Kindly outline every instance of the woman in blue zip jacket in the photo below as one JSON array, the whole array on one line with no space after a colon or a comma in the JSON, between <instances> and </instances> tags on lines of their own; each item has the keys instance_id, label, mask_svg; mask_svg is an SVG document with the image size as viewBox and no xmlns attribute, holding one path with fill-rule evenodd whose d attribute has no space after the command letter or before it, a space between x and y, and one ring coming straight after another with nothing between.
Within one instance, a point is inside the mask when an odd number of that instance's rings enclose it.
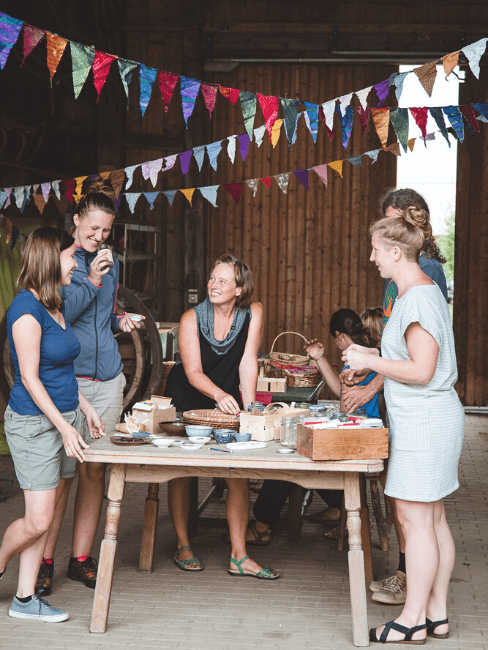
<instances>
[{"instance_id":1,"label":"woman in blue zip jacket","mask_svg":"<svg viewBox=\"0 0 488 650\"><path fill-rule=\"evenodd\" d=\"M113 190L100 178L91 183L87 192L74 211L72 232L76 245L76 259L78 266L74 271L71 285L62 290L67 318L81 345L81 352L74 364L79 388L102 418L107 432L111 432L120 421L123 408L123 392L126 381L122 371L123 366L114 335L120 331L129 332L140 325L129 318L135 314L126 314L121 317L116 316L115 309L119 277L119 262L113 258L113 266L107 265L107 260L112 258L110 250L99 251L99 247L109 236L116 213ZM75 500L72 551L68 568L68 578L85 583L86 587L95 588L98 562L90 556L100 517L105 485L105 465L101 463L77 463L79 480ZM67 503L68 493L66 489L65 496L58 505L50 532L36 586L48 595L51 591L54 568L53 558ZM84 422L82 435L88 442L90 434Z\"/></svg>"}]
</instances>

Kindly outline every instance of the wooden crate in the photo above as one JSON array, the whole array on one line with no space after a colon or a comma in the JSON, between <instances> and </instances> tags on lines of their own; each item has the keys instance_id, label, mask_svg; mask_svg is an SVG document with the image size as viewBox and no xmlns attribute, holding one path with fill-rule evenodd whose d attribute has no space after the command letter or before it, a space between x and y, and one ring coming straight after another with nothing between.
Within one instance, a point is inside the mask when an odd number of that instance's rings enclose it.
<instances>
[{"instance_id":1,"label":"wooden crate","mask_svg":"<svg viewBox=\"0 0 488 650\"><path fill-rule=\"evenodd\" d=\"M241 412L240 419L240 432L251 433L251 439L253 440L265 442L280 438L282 418L298 415L310 415L309 409L303 409L291 408L288 404L280 403L284 408L269 410L274 403L272 403L262 412L255 408L252 412Z\"/></svg>"},{"instance_id":2,"label":"wooden crate","mask_svg":"<svg viewBox=\"0 0 488 650\"><path fill-rule=\"evenodd\" d=\"M258 377L257 388L257 392L286 392L287 388L287 382L286 378L282 378L262 377Z\"/></svg>"},{"instance_id":3,"label":"wooden crate","mask_svg":"<svg viewBox=\"0 0 488 650\"><path fill-rule=\"evenodd\" d=\"M388 450L389 428L353 428L325 429L313 429L304 425L299 424L297 433L298 453L314 460L384 459L388 458Z\"/></svg>"}]
</instances>

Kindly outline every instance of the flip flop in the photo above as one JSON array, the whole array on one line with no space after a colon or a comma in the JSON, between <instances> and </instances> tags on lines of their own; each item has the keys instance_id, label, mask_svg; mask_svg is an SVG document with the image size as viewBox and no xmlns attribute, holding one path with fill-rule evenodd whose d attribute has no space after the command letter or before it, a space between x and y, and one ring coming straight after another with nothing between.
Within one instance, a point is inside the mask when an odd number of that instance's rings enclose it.
<instances>
[{"instance_id":1,"label":"flip flop","mask_svg":"<svg viewBox=\"0 0 488 650\"><path fill-rule=\"evenodd\" d=\"M230 558L231 562L237 565L238 571L233 571L229 569L228 572L231 575L237 577L253 577L257 579L268 580L275 580L281 577L270 568L266 566L258 572L254 572L242 569L241 565L245 560L249 559L249 555L245 555L240 561L236 561L233 557Z\"/></svg>"},{"instance_id":2,"label":"flip flop","mask_svg":"<svg viewBox=\"0 0 488 650\"><path fill-rule=\"evenodd\" d=\"M254 521L249 526L249 531L253 534L254 538L253 540L246 540L246 545L253 546L265 546L270 545L271 539L263 540L263 537L271 535L271 529L268 528L266 531L261 532L257 530ZM222 538L226 543L231 543L230 535L231 534L227 533L222 534Z\"/></svg>"},{"instance_id":3,"label":"flip flop","mask_svg":"<svg viewBox=\"0 0 488 650\"><path fill-rule=\"evenodd\" d=\"M197 557L193 557L187 560L178 560L179 555L182 550L191 549L191 546L184 546L176 550L174 554L173 559L174 563L182 570L186 571L195 572L203 571L203 567L202 567L200 562ZM187 565L199 563L200 568L191 568Z\"/></svg>"}]
</instances>

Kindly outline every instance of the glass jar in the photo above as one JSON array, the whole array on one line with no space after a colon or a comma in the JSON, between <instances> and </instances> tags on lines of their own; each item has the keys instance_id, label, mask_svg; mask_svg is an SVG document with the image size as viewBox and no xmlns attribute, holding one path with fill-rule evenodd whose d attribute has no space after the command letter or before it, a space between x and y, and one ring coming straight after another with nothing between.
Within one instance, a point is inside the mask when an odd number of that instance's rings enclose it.
<instances>
[{"instance_id":1,"label":"glass jar","mask_svg":"<svg viewBox=\"0 0 488 650\"><path fill-rule=\"evenodd\" d=\"M110 255L106 260L103 267L99 270L103 271L114 266L113 256L112 249L110 245L106 243L103 243L98 246L97 255L107 250L110 252Z\"/></svg>"},{"instance_id":2,"label":"glass jar","mask_svg":"<svg viewBox=\"0 0 488 650\"><path fill-rule=\"evenodd\" d=\"M289 447L289 441L291 429L292 421L292 417L282 417L282 423L280 437L280 444L285 447Z\"/></svg>"}]
</instances>

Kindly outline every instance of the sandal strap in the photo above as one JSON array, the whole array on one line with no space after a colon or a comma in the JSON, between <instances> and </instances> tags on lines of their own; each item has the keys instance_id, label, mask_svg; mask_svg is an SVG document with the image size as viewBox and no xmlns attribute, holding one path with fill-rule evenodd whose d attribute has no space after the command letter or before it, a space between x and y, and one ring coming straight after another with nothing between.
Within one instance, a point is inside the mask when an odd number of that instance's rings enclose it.
<instances>
[{"instance_id":1,"label":"sandal strap","mask_svg":"<svg viewBox=\"0 0 488 650\"><path fill-rule=\"evenodd\" d=\"M268 529L262 532L258 531L255 525L255 522L252 522L250 526L250 530L252 533L256 541L262 541L264 537L270 535L272 530L268 528Z\"/></svg>"},{"instance_id":2,"label":"sandal strap","mask_svg":"<svg viewBox=\"0 0 488 650\"><path fill-rule=\"evenodd\" d=\"M186 560L177 560L181 567L182 566L186 566L193 563L198 564L200 564L200 562L196 556Z\"/></svg>"},{"instance_id":3,"label":"sandal strap","mask_svg":"<svg viewBox=\"0 0 488 650\"><path fill-rule=\"evenodd\" d=\"M389 621L385 626L382 633L381 633L379 641L383 643L387 643L387 638L389 633L392 629L399 632L404 634L404 641L410 641L414 633L423 629L427 629L427 623L409 628L393 621Z\"/></svg>"},{"instance_id":4,"label":"sandal strap","mask_svg":"<svg viewBox=\"0 0 488 650\"><path fill-rule=\"evenodd\" d=\"M428 633L433 633L436 628L441 625L448 624L449 622L448 618L442 620L436 621L432 621L428 618L426 618L426 622Z\"/></svg>"},{"instance_id":5,"label":"sandal strap","mask_svg":"<svg viewBox=\"0 0 488 650\"><path fill-rule=\"evenodd\" d=\"M263 569L256 574L256 577L258 577L266 579L270 579L272 570L269 566L264 566Z\"/></svg>"},{"instance_id":6,"label":"sandal strap","mask_svg":"<svg viewBox=\"0 0 488 650\"><path fill-rule=\"evenodd\" d=\"M181 547L176 550L176 554L179 554L182 550L191 549L191 546L185 546Z\"/></svg>"},{"instance_id":7,"label":"sandal strap","mask_svg":"<svg viewBox=\"0 0 488 650\"><path fill-rule=\"evenodd\" d=\"M248 557L250 556L246 555L239 561L238 561L231 557L230 560L232 562L236 565L238 569L240 574L244 574L244 572L241 566L241 564L246 560L250 558Z\"/></svg>"}]
</instances>

